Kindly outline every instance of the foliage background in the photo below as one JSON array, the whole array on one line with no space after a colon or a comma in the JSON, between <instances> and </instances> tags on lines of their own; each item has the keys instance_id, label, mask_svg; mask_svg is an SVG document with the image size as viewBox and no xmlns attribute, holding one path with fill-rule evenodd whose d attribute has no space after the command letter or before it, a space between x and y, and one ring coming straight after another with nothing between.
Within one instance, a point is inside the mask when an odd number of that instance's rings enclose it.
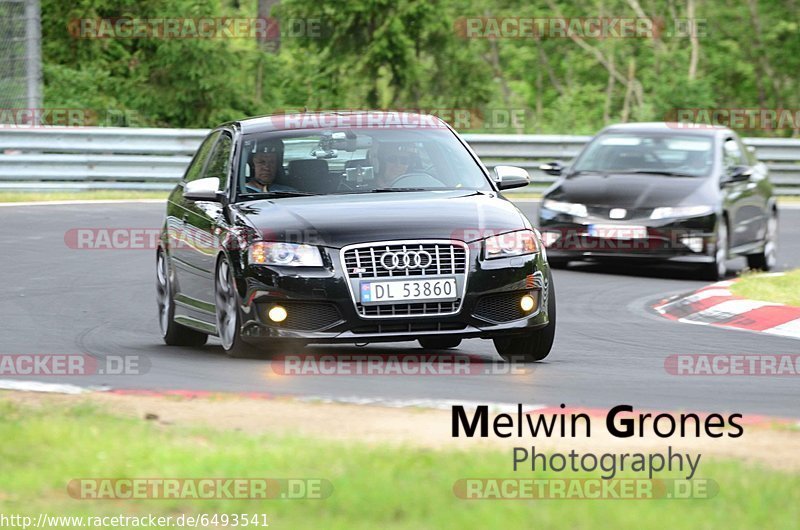
<instances>
[{"instance_id":1,"label":"foliage background","mask_svg":"<svg viewBox=\"0 0 800 530\"><path fill-rule=\"evenodd\" d=\"M261 0L262 6L274 4L270 16L302 26L304 21L321 21L322 30L305 36L283 35L278 48L248 38L222 39L77 39L67 30L72 19L107 17L257 17L260 10L255 0L42 0L45 107L97 109L98 124L182 127L210 127L222 121L288 109L365 108L516 110L523 110L526 118L516 126L492 128L490 132L589 134L609 123L624 121L663 120L678 108L800 108L800 8L796 0L533 0ZM464 17L660 17L669 31L676 19L688 19L693 11L702 28L697 39L663 33L657 38L617 38L465 39L457 30ZM785 129L772 134L800 137L800 130Z\"/></svg>"}]
</instances>

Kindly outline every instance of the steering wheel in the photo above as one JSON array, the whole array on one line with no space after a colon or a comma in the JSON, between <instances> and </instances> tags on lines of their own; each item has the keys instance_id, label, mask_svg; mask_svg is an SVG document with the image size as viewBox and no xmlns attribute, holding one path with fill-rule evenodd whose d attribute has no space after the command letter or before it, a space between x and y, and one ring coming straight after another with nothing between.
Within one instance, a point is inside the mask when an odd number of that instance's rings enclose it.
<instances>
[{"instance_id":1,"label":"steering wheel","mask_svg":"<svg viewBox=\"0 0 800 530\"><path fill-rule=\"evenodd\" d=\"M667 168L667 163L660 157L658 155L655 151L647 151L649 152L645 153L645 157L650 156L657 165L657 167L662 169Z\"/></svg>"},{"instance_id":2,"label":"steering wheel","mask_svg":"<svg viewBox=\"0 0 800 530\"><path fill-rule=\"evenodd\" d=\"M442 182L426 172L418 171L406 173L395 178L387 187L392 188L396 187L400 188L405 187L434 187L443 186ZM409 184L401 185L403 180L415 179L416 178L421 178L426 181L425 185L421 185L417 182L413 182Z\"/></svg>"}]
</instances>

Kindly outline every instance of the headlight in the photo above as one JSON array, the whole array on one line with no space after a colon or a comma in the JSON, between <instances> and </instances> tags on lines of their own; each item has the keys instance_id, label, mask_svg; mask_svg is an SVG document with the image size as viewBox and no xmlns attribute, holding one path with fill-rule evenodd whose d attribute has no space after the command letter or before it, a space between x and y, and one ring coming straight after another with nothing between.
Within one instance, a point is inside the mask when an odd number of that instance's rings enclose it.
<instances>
[{"instance_id":1,"label":"headlight","mask_svg":"<svg viewBox=\"0 0 800 530\"><path fill-rule=\"evenodd\" d=\"M700 206L668 207L660 207L654 209L651 215L651 219L660 219L686 217L697 217L712 214L714 211L714 207L705 205Z\"/></svg>"},{"instance_id":2,"label":"headlight","mask_svg":"<svg viewBox=\"0 0 800 530\"><path fill-rule=\"evenodd\" d=\"M556 201L547 199L549 200L544 200L542 207L549 210L567 214L577 217L585 217L589 214L586 205L577 203L572 203Z\"/></svg>"},{"instance_id":3,"label":"headlight","mask_svg":"<svg viewBox=\"0 0 800 530\"><path fill-rule=\"evenodd\" d=\"M319 267L323 265L322 258L319 248L315 246L306 244L298 244L278 242L256 242L251 245L248 250L249 263L259 265L300 266Z\"/></svg>"},{"instance_id":4,"label":"headlight","mask_svg":"<svg viewBox=\"0 0 800 530\"><path fill-rule=\"evenodd\" d=\"M490 237L485 240L485 259L517 256L535 253L539 250L535 234L529 230L517 231Z\"/></svg>"}]
</instances>

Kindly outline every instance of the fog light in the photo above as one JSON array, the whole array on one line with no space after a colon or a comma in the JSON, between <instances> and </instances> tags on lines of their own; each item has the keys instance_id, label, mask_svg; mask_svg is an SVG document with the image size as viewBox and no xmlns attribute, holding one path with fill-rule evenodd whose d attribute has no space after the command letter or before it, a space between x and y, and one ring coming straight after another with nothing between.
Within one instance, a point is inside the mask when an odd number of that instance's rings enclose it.
<instances>
[{"instance_id":1,"label":"fog light","mask_svg":"<svg viewBox=\"0 0 800 530\"><path fill-rule=\"evenodd\" d=\"M520 304L521 308L524 312L528 312L533 309L535 305L535 301L533 297L529 295L525 295L521 297Z\"/></svg>"},{"instance_id":2,"label":"fog light","mask_svg":"<svg viewBox=\"0 0 800 530\"><path fill-rule=\"evenodd\" d=\"M703 251L704 245L704 241L702 237L682 237L680 242L694 252L698 253Z\"/></svg>"},{"instance_id":3,"label":"fog light","mask_svg":"<svg viewBox=\"0 0 800 530\"><path fill-rule=\"evenodd\" d=\"M277 305L271 308L268 313L269 319L273 321L278 323L283 321L287 318L288 314L285 308L281 306Z\"/></svg>"}]
</instances>

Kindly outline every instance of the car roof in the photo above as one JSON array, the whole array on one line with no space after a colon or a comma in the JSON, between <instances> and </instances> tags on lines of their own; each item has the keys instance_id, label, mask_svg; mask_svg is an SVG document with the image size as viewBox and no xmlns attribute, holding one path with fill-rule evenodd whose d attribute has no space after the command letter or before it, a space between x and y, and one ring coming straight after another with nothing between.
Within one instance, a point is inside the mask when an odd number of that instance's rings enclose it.
<instances>
[{"instance_id":1,"label":"car roof","mask_svg":"<svg viewBox=\"0 0 800 530\"><path fill-rule=\"evenodd\" d=\"M724 126L700 124L695 124L675 122L642 122L638 123L621 123L608 126L597 134L613 132L644 133L663 132L673 132L683 134L692 134L706 136L718 136L722 135L733 134L732 130Z\"/></svg>"},{"instance_id":2,"label":"car roof","mask_svg":"<svg viewBox=\"0 0 800 530\"><path fill-rule=\"evenodd\" d=\"M239 128L243 134L288 130L313 129L327 129L339 127L366 127L376 124L397 124L401 126L405 123L428 124L428 127L446 127L446 123L434 115L403 111L365 111L305 111L293 113L279 113L228 122L221 126L233 126Z\"/></svg>"}]
</instances>

